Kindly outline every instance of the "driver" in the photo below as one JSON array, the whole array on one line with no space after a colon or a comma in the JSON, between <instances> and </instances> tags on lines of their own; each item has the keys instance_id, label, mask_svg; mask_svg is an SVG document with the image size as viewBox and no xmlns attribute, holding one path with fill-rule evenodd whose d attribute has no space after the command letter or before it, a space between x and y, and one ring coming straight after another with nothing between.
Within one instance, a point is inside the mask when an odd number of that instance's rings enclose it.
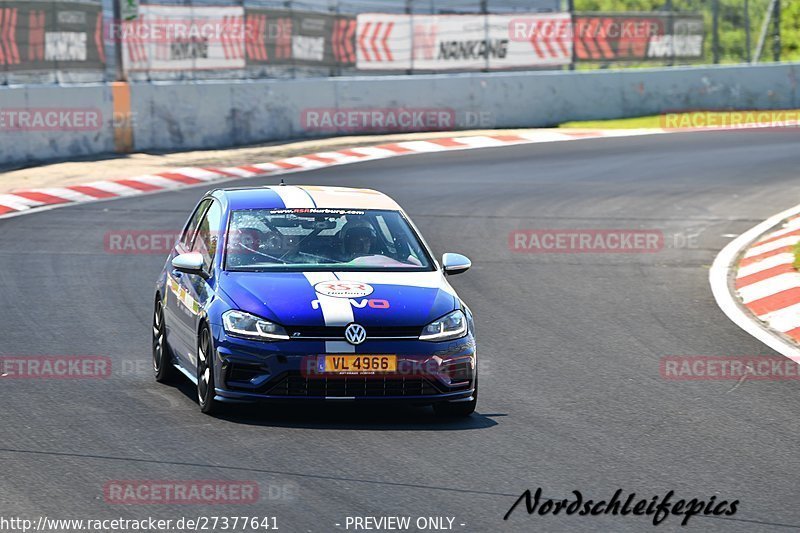
<instances>
[{"instance_id":1,"label":"driver","mask_svg":"<svg viewBox=\"0 0 800 533\"><path fill-rule=\"evenodd\" d=\"M280 235L270 231L263 231L254 227L244 227L242 228L232 228L229 234L228 245L228 257L232 264L238 266L244 266L269 261L273 255L278 254L282 251L282 241Z\"/></svg>"},{"instance_id":2,"label":"driver","mask_svg":"<svg viewBox=\"0 0 800 533\"><path fill-rule=\"evenodd\" d=\"M341 230L341 239L343 251L346 257L350 259L365 256L376 253L377 238L377 234L373 226L366 221L348 221Z\"/></svg>"}]
</instances>

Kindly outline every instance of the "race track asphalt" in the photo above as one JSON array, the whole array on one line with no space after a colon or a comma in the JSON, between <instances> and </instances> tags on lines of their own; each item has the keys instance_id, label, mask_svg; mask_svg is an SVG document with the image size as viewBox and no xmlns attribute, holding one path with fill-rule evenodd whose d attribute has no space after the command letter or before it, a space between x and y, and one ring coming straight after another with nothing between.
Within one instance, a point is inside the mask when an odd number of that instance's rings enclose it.
<instances>
[{"instance_id":1,"label":"race track asphalt","mask_svg":"<svg viewBox=\"0 0 800 533\"><path fill-rule=\"evenodd\" d=\"M523 490L540 488L547 497L564 498L579 489L587 499L607 499L619 488L647 498L673 490L678 498L740 499L739 512L732 517L693 517L685 531L783 531L800 528L799 381L670 381L659 375L660 358L675 355L767 355L773 353L733 325L715 305L707 279L712 258L735 234L800 201L800 157L796 133L759 131L680 134L531 145L394 158L288 176L288 183L371 187L393 196L407 210L437 254L452 250L470 256L474 269L451 280L476 315L481 375L479 413L464 421L439 422L428 409L330 407L246 409L216 419L200 414L189 383L175 388L154 383L149 370L151 306L155 280L166 256L110 254L104 250L104 234L118 230L178 230L204 190L194 189L64 208L0 221L0 356L102 355L113 359L112 376L97 380L0 380L0 516L71 518L239 516L277 516L280 531L337 531L349 515L455 516L455 531L642 531L652 527L649 517L528 516L521 507L505 522L502 517ZM262 489L257 505L117 505L104 502L103 486L111 480L255 480ZM508 235L515 229L644 229L664 232L666 248L651 254L522 254L509 251ZM679 530L680 518L670 516L658 529ZM229 183L233 185L276 183L276 177Z\"/></svg>"}]
</instances>

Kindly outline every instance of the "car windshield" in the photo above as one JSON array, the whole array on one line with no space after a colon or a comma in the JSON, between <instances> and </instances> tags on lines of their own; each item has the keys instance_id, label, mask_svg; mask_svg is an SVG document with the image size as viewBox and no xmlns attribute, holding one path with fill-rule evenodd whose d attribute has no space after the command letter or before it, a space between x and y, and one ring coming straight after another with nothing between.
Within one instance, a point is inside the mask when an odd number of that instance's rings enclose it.
<instances>
[{"instance_id":1,"label":"car windshield","mask_svg":"<svg viewBox=\"0 0 800 533\"><path fill-rule=\"evenodd\" d=\"M432 270L430 258L412 228L399 212L384 210L354 210L306 208L302 209L265 209L237 210L232 213L226 241L226 269L234 271L289 270L326 270L349 271L398 270L407 271Z\"/></svg>"}]
</instances>

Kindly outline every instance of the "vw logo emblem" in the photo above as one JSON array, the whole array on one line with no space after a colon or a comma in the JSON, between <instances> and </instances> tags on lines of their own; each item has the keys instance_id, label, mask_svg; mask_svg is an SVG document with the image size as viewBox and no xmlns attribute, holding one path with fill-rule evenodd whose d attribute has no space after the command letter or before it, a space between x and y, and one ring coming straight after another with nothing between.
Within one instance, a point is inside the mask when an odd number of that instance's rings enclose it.
<instances>
[{"instance_id":1,"label":"vw logo emblem","mask_svg":"<svg viewBox=\"0 0 800 533\"><path fill-rule=\"evenodd\" d=\"M345 337L348 343L354 345L358 345L362 343L366 340L366 331L364 327L356 323L351 323L345 330Z\"/></svg>"}]
</instances>

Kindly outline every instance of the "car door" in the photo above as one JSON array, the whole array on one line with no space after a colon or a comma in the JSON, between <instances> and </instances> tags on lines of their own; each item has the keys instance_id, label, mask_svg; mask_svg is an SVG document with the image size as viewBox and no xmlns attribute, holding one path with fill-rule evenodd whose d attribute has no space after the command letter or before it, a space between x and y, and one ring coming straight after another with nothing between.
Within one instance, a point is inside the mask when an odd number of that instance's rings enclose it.
<instances>
[{"instance_id":1,"label":"car door","mask_svg":"<svg viewBox=\"0 0 800 533\"><path fill-rule=\"evenodd\" d=\"M187 312L182 315L190 338L190 348L187 352L187 369L196 369L196 359L197 333L203 309L214 296L214 260L217 250L221 229L222 209L218 201L213 199L198 225L191 247L191 252L199 253L203 258L203 270L206 276L194 274L185 274L181 277L180 284L182 291L185 291L185 307Z\"/></svg>"},{"instance_id":2,"label":"car door","mask_svg":"<svg viewBox=\"0 0 800 533\"><path fill-rule=\"evenodd\" d=\"M182 279L186 275L172 268L170 263L166 286L165 323L167 330L167 338L175 356L183 367L188 359L187 354L190 350L194 350L193 332L189 331L185 317L188 311L185 302L185 288L182 292ZM195 234L203 216L211 203L211 199L205 199L200 202L187 222L181 235L170 255L170 262L178 255L191 251Z\"/></svg>"}]
</instances>

